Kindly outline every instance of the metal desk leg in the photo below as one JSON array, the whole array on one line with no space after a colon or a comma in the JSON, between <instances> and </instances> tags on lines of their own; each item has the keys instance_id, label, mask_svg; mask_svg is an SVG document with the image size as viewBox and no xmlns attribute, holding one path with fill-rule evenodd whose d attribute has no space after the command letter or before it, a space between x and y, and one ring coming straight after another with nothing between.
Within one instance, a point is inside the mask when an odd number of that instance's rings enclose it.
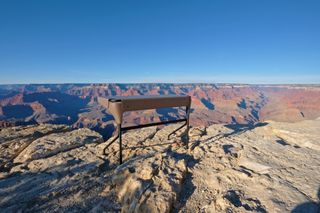
<instances>
[{"instance_id":1,"label":"metal desk leg","mask_svg":"<svg viewBox=\"0 0 320 213\"><path fill-rule=\"evenodd\" d=\"M189 140L189 131L190 127L189 122L190 112L190 108L188 105L186 108L186 115L187 119L186 126L187 124L186 135L186 140L187 138L186 146L188 150L189 146L188 148Z\"/></svg>"},{"instance_id":2,"label":"metal desk leg","mask_svg":"<svg viewBox=\"0 0 320 213\"><path fill-rule=\"evenodd\" d=\"M122 162L122 130L121 125L122 124L118 125L119 130L118 134L120 135L118 135L119 141L119 163L121 166Z\"/></svg>"},{"instance_id":3,"label":"metal desk leg","mask_svg":"<svg viewBox=\"0 0 320 213\"><path fill-rule=\"evenodd\" d=\"M114 133L115 138L113 138L113 140L107 145L105 147L103 151L104 155L107 155L106 151L108 147L112 144L117 140L119 136L119 130L120 132L119 127L118 125L117 127L115 135Z\"/></svg>"},{"instance_id":4,"label":"metal desk leg","mask_svg":"<svg viewBox=\"0 0 320 213\"><path fill-rule=\"evenodd\" d=\"M168 140L169 140L171 135L172 135L181 129L188 124L187 123L186 121L184 124L176 129L167 136Z\"/></svg>"}]
</instances>

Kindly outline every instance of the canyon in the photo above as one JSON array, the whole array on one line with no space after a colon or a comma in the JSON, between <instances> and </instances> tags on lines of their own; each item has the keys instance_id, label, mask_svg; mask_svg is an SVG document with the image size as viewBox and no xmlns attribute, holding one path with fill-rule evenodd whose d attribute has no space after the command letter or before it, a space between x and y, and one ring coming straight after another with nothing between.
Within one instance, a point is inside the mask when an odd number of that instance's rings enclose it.
<instances>
[{"instance_id":1,"label":"canyon","mask_svg":"<svg viewBox=\"0 0 320 213\"><path fill-rule=\"evenodd\" d=\"M320 85L252 85L230 84L160 84L40 84L18 85L0 85L0 127L48 123L53 124L66 124L76 128L85 127L96 131L103 135L106 140L114 131L113 118L106 109L105 104L106 98L117 95L129 96L134 95L163 95L167 94L184 95L190 95L192 99L191 125L196 126L216 124L252 124L269 120L287 122L294 122L316 118L320 116ZM184 111L178 108L166 108L164 109L150 110L127 113L125 117L125 125L172 119L183 115Z\"/></svg>"}]
</instances>

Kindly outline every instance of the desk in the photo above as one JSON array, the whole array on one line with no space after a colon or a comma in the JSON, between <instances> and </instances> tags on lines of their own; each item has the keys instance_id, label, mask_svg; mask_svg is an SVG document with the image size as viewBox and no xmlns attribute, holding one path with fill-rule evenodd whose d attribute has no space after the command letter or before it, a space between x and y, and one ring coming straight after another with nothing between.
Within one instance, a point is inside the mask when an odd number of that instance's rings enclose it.
<instances>
[{"instance_id":1,"label":"desk","mask_svg":"<svg viewBox=\"0 0 320 213\"><path fill-rule=\"evenodd\" d=\"M116 136L104 149L104 154L106 154L106 149L114 142L119 138L119 163L122 164L122 132L134 129L166 124L176 123L181 122L185 123L168 135L168 137L182 128L186 125L187 131L187 141L186 145L188 146L188 142L189 138L188 134L189 132L189 123L191 100L191 96L167 95L161 95L159 96L116 96L108 98L107 107L108 111L113 115L117 127L116 130ZM135 126L122 127L123 117L123 112L152 109L165 108L169 107L185 107L186 113L185 118L181 119L165 121L160 122L143 124Z\"/></svg>"}]
</instances>

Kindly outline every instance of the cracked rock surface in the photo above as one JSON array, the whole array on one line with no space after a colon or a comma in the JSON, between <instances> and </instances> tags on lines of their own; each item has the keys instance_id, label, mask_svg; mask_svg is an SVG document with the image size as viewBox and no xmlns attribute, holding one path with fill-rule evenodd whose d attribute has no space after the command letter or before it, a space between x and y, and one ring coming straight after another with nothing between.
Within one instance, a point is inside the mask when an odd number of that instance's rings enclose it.
<instances>
[{"instance_id":1,"label":"cracked rock surface","mask_svg":"<svg viewBox=\"0 0 320 213\"><path fill-rule=\"evenodd\" d=\"M190 139L188 148L183 130L168 139L168 134L179 126L152 127L128 132L123 135L123 164L118 166L118 142L113 143L103 155L104 148L112 138L105 142L99 134L88 129L75 129L62 125L46 125L4 128L0 132L0 212L175 212L319 212L320 162L320 120L293 123L266 122L255 125L214 125L206 127L195 127L190 129Z\"/></svg>"}]
</instances>

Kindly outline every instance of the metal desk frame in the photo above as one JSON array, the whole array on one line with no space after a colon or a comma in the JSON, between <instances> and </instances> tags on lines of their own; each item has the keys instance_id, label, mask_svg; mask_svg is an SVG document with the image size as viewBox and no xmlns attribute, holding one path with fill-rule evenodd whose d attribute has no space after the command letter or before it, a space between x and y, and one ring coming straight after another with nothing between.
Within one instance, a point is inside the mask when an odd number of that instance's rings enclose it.
<instances>
[{"instance_id":1,"label":"metal desk frame","mask_svg":"<svg viewBox=\"0 0 320 213\"><path fill-rule=\"evenodd\" d=\"M186 147L188 148L189 137L189 133L190 125L189 126L190 115L191 97L189 96L184 96L184 97L189 99L188 103L184 104L186 115L185 113L185 118L181 119L165 121L150 123L138 125L134 126L122 127L122 113L126 111L137 111L132 109L128 110L123 110L120 112L121 113L121 119L117 119L117 116L114 114L119 114L119 113L119 112L113 113L115 112L111 112L115 118L117 124L116 129L116 136L112 141L107 144L103 151L106 156L106 149L118 139L119 139L119 162L120 166L123 162L122 157L122 133L126 131L131 130L154 126L169 124L184 122L184 124L176 129L168 135L168 139L169 139L171 135L175 133L179 130L186 126ZM126 97L120 97L122 96L115 98L109 98L108 101L112 103L113 102L121 102L122 98L128 98ZM141 110L150 109L155 109L164 108L163 106L159 107L155 107L149 108L146 106ZM181 107L183 106L181 104L177 104L177 106L174 105L174 104L170 104L166 107ZM181 96L169 96L168 97L173 98L181 98ZM153 99L157 99L157 96L152 96ZM163 96L159 96L159 98L163 97L167 97L168 96ZM140 100L143 101L143 99ZM137 109L140 110L142 109Z\"/></svg>"}]
</instances>

